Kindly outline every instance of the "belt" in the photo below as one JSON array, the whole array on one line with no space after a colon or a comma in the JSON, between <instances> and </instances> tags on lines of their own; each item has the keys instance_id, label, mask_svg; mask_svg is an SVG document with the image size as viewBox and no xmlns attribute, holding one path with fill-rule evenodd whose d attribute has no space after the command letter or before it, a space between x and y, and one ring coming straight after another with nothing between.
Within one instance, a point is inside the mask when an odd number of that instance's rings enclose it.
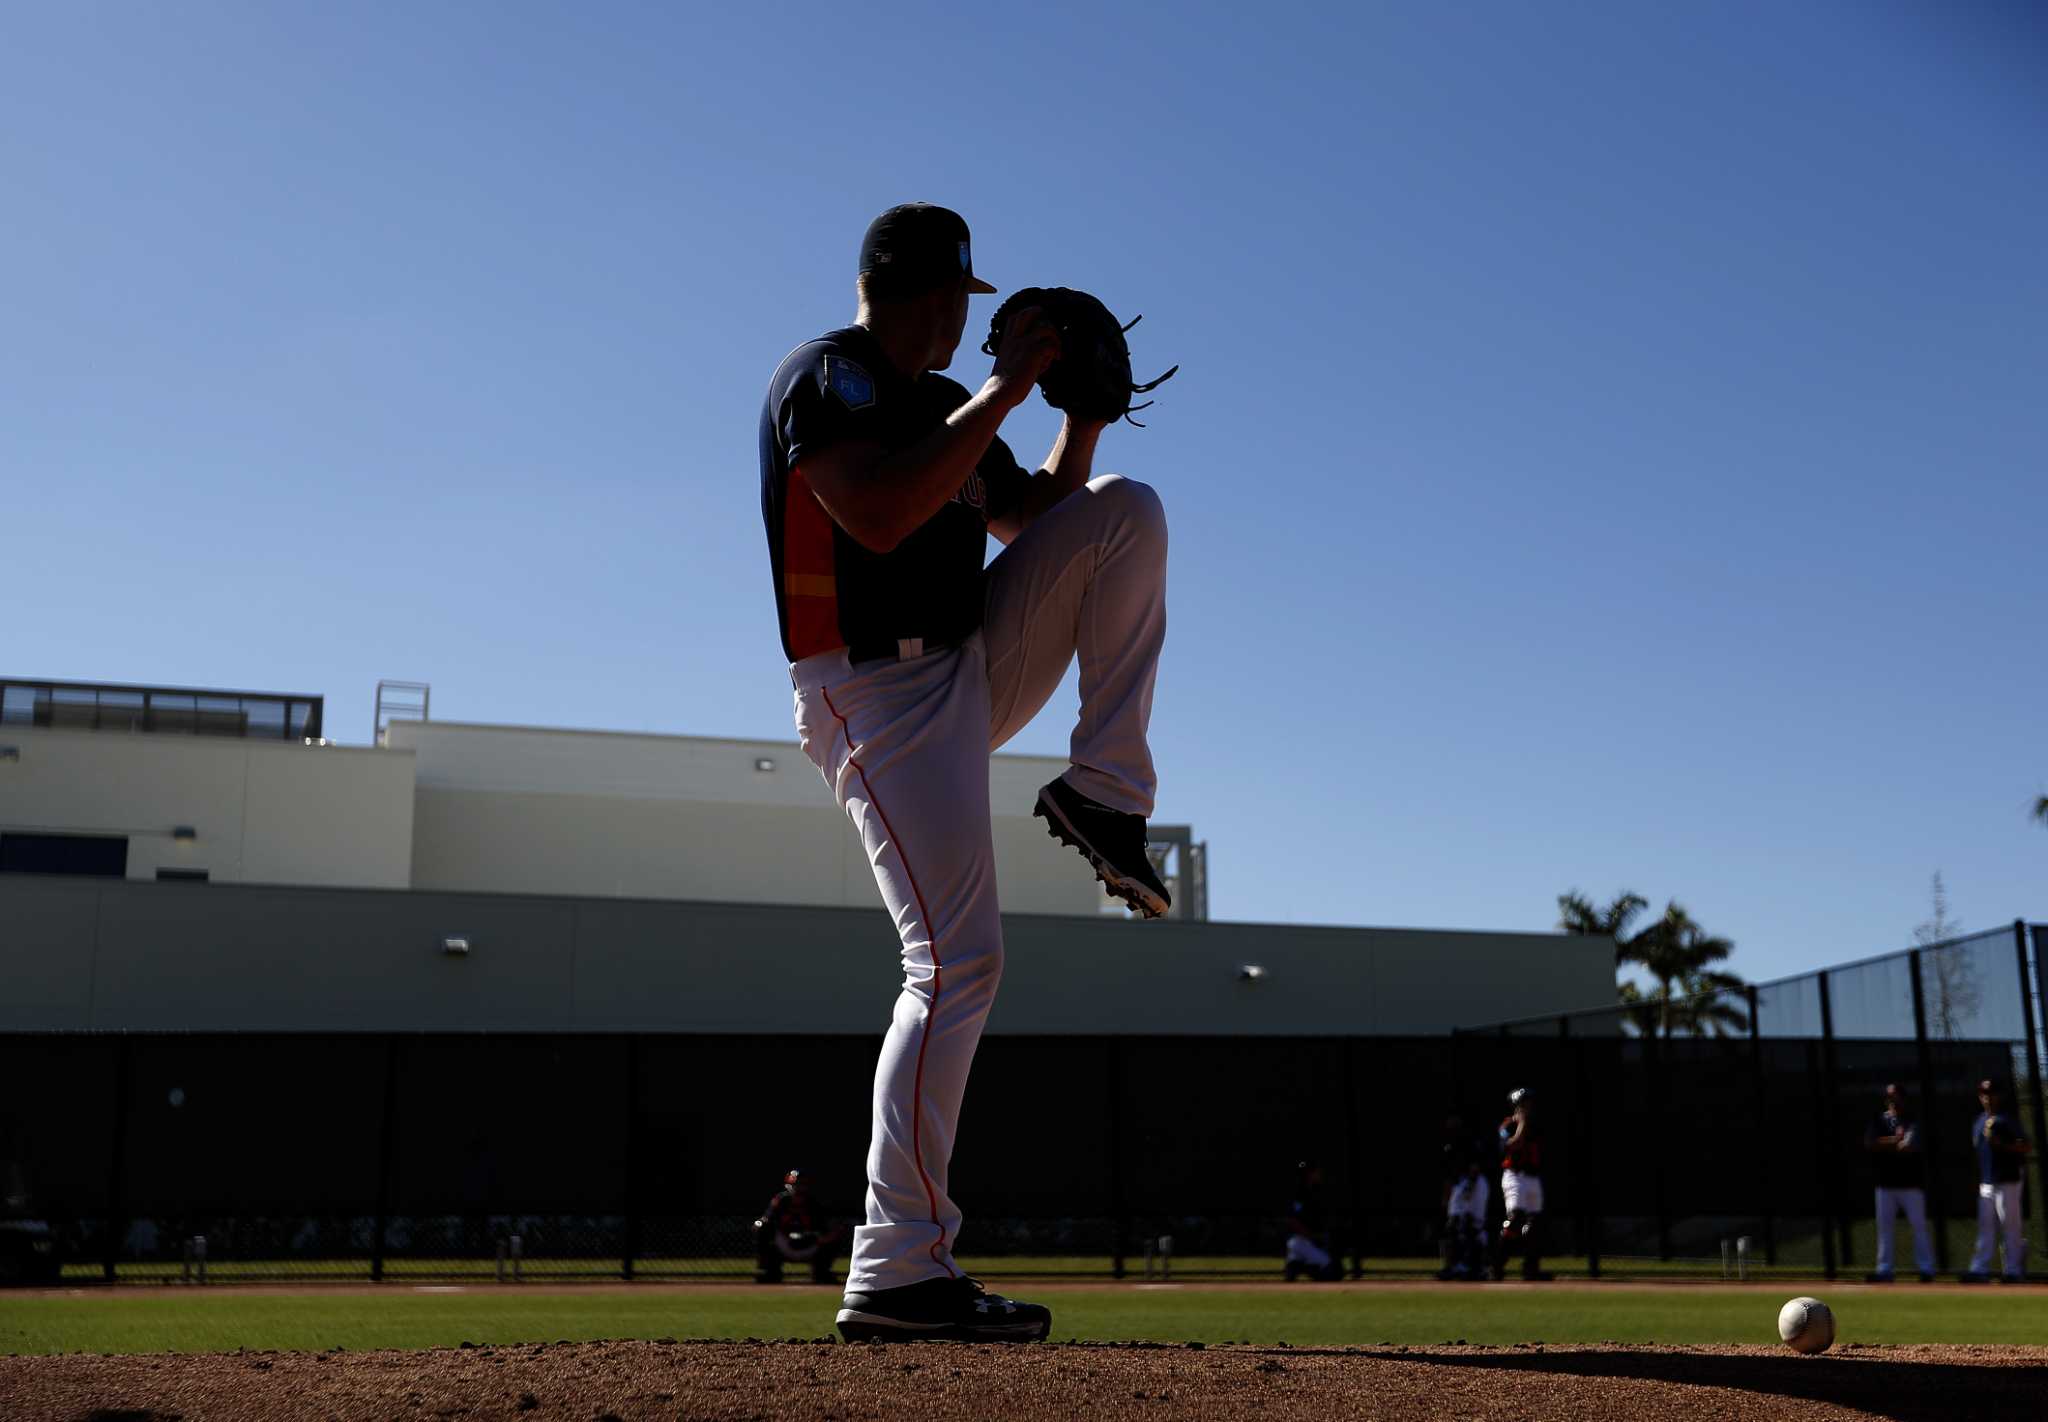
<instances>
[{"instance_id":1,"label":"belt","mask_svg":"<svg viewBox=\"0 0 2048 1422\"><path fill-rule=\"evenodd\" d=\"M927 644L924 638L906 638L902 639L878 639L850 644L847 650L849 663L853 665L876 661L908 661L946 649L947 644Z\"/></svg>"}]
</instances>

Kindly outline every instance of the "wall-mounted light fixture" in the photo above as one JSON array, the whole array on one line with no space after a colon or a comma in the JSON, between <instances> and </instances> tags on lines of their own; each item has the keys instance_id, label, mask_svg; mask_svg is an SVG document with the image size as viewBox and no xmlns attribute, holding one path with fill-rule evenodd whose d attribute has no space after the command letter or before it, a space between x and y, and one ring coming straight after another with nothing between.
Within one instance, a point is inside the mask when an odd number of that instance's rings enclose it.
<instances>
[{"instance_id":1,"label":"wall-mounted light fixture","mask_svg":"<svg viewBox=\"0 0 2048 1422\"><path fill-rule=\"evenodd\" d=\"M179 825L172 828L171 835L174 841L183 842L190 842L196 840L197 836L196 828L189 825Z\"/></svg>"},{"instance_id":2,"label":"wall-mounted light fixture","mask_svg":"<svg viewBox=\"0 0 2048 1422\"><path fill-rule=\"evenodd\" d=\"M442 939L441 948L444 954L454 956L466 956L470 951L470 940L465 936L449 936Z\"/></svg>"},{"instance_id":3,"label":"wall-mounted light fixture","mask_svg":"<svg viewBox=\"0 0 2048 1422\"><path fill-rule=\"evenodd\" d=\"M754 768L756 772L771 772L775 770L775 762L772 758L764 757L757 757L754 761Z\"/></svg>"},{"instance_id":4,"label":"wall-mounted light fixture","mask_svg":"<svg viewBox=\"0 0 2048 1422\"><path fill-rule=\"evenodd\" d=\"M1240 982L1255 983L1264 979L1266 975L1266 970L1263 966L1255 964L1242 964L1238 970L1238 978Z\"/></svg>"}]
</instances>

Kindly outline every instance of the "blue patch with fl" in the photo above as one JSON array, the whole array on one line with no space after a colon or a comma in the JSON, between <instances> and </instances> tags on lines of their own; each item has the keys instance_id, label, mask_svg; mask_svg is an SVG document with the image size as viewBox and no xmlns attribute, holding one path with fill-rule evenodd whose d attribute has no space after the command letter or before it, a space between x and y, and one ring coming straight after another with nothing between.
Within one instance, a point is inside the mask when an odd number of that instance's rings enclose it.
<instances>
[{"instance_id":1,"label":"blue patch with fl","mask_svg":"<svg viewBox=\"0 0 2048 1422\"><path fill-rule=\"evenodd\" d=\"M875 404L875 385L871 376L859 365L840 356L826 355L824 366L824 378L826 386L848 409L857 411Z\"/></svg>"}]
</instances>

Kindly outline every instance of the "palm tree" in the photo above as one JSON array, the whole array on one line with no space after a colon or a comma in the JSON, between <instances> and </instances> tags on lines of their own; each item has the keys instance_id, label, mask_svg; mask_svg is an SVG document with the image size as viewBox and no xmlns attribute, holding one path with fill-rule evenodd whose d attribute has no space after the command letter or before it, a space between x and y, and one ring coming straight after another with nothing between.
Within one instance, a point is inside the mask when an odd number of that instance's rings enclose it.
<instances>
[{"instance_id":1,"label":"palm tree","mask_svg":"<svg viewBox=\"0 0 2048 1422\"><path fill-rule=\"evenodd\" d=\"M1647 1009L1659 1035L1721 1035L1747 1029L1747 1014L1727 999L1744 986L1741 977L1713 966L1730 958L1734 944L1725 938L1709 934L1674 900L1661 917L1631 939L1629 947L1658 985L1653 993L1636 995L1638 1025Z\"/></svg>"},{"instance_id":2,"label":"palm tree","mask_svg":"<svg viewBox=\"0 0 2048 1422\"><path fill-rule=\"evenodd\" d=\"M1727 997L1728 990L1741 987L1740 980L1729 974L1696 975L1680 981L1674 993L1662 988L1646 993L1634 983L1622 983L1619 992L1627 1019L1640 1036L1707 1036L1716 1037L1746 1035L1749 1026L1746 1012Z\"/></svg>"},{"instance_id":3,"label":"palm tree","mask_svg":"<svg viewBox=\"0 0 2048 1422\"><path fill-rule=\"evenodd\" d=\"M1745 985L1739 975L1718 971L1686 974L1679 982L1679 994L1670 1015L1673 1032L1684 1035L1717 1037L1747 1035L1750 1025L1746 1006L1738 1005Z\"/></svg>"},{"instance_id":4,"label":"palm tree","mask_svg":"<svg viewBox=\"0 0 2048 1422\"><path fill-rule=\"evenodd\" d=\"M1558 896L1560 930L1615 939L1617 966L1640 965L1657 983L1650 992L1629 981L1619 985L1618 994L1627 1018L1642 1035L1721 1036L1744 1032L1748 1027L1747 1012L1729 999L1744 987L1741 977L1713 966L1728 959L1734 949L1730 940L1709 934L1674 900L1659 918L1631 935L1627 929L1648 902L1635 893L1623 892L1602 909L1577 890Z\"/></svg>"},{"instance_id":5,"label":"palm tree","mask_svg":"<svg viewBox=\"0 0 2048 1422\"><path fill-rule=\"evenodd\" d=\"M2032 808L2032 817L2041 822L2044 826L2048 826L2048 794L2037 797Z\"/></svg>"},{"instance_id":6,"label":"palm tree","mask_svg":"<svg viewBox=\"0 0 2048 1422\"><path fill-rule=\"evenodd\" d=\"M1557 898L1560 914L1558 928L1569 933L1612 938L1616 944L1616 963L1641 962L1640 958L1633 955L1623 935L1630 921L1648 905L1648 901L1639 895L1625 891L1619 894L1604 908L1596 908L1588 898L1576 889Z\"/></svg>"}]
</instances>

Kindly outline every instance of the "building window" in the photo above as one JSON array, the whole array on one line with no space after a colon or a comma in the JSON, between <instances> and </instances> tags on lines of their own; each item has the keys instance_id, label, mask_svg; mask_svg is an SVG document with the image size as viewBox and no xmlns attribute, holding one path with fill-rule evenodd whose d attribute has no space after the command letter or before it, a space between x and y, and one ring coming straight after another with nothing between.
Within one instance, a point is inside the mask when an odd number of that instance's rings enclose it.
<instances>
[{"instance_id":1,"label":"building window","mask_svg":"<svg viewBox=\"0 0 2048 1422\"><path fill-rule=\"evenodd\" d=\"M321 738L323 699L254 692L227 692L86 683L39 683L0 678L0 724L103 731L156 732L295 740Z\"/></svg>"},{"instance_id":2,"label":"building window","mask_svg":"<svg viewBox=\"0 0 2048 1422\"><path fill-rule=\"evenodd\" d=\"M209 882L210 871L203 869L170 868L158 868L154 877L160 882Z\"/></svg>"},{"instance_id":3,"label":"building window","mask_svg":"<svg viewBox=\"0 0 2048 1422\"><path fill-rule=\"evenodd\" d=\"M125 878L129 845L127 837L28 833L0 833L0 872Z\"/></svg>"}]
</instances>

